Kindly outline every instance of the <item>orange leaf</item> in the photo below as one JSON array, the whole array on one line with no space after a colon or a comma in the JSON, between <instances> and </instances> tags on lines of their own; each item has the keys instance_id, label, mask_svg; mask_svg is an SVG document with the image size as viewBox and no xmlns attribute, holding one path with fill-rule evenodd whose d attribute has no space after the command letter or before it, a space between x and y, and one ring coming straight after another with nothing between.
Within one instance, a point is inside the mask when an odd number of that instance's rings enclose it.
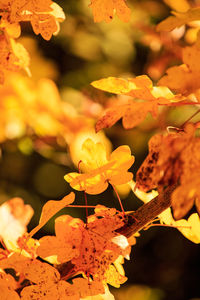
<instances>
[{"instance_id":1,"label":"orange leaf","mask_svg":"<svg viewBox=\"0 0 200 300\"><path fill-rule=\"evenodd\" d=\"M63 280L60 280L60 281L56 283L47 284L46 285L44 281L42 284L34 285L29 286L24 288L21 293L21 299L24 300L52 300L79 300L80 298L78 294L75 290L72 285L67 282Z\"/></svg>"},{"instance_id":2,"label":"orange leaf","mask_svg":"<svg viewBox=\"0 0 200 300\"><path fill-rule=\"evenodd\" d=\"M39 225L34 228L29 234L29 238L31 237L46 224L51 217L52 217L59 211L63 208L72 203L73 203L75 197L74 193L71 192L70 194L66 196L61 200L60 201L50 200L43 206L41 215L39 223Z\"/></svg>"},{"instance_id":3,"label":"orange leaf","mask_svg":"<svg viewBox=\"0 0 200 300\"><path fill-rule=\"evenodd\" d=\"M124 225L124 220L121 213L117 212L114 208L110 209L102 206L98 206L95 210L95 214L90 216L88 219L87 228L85 225L80 219L75 219L69 216L63 216L56 218L55 225L56 236L47 236L40 239L40 246L38 249L38 253L41 257L46 259L48 255L52 256L53 255L58 257L58 263L64 263L70 260L73 266L73 273L83 273L88 276L89 275L95 276L99 280L106 280L104 274L111 264L121 255L127 258L130 252L130 248L127 238L115 232L116 230Z\"/></svg>"},{"instance_id":4,"label":"orange leaf","mask_svg":"<svg viewBox=\"0 0 200 300\"><path fill-rule=\"evenodd\" d=\"M130 96L136 99L140 99L146 101L145 103L140 102L128 101L129 102L118 106L116 105L112 107L106 112L104 116L99 119L96 125L96 131L98 132L100 129L110 127L114 124L121 118L123 118L123 125L125 129L132 128L136 126L145 119L148 112L150 112L156 118L158 110L158 105L179 105L180 100L181 102L185 98L179 95L174 95L168 87L164 86L153 86L153 84L149 77L144 75L132 78L126 80L121 78L110 77L98 80L91 83L94 87L108 92L117 94Z\"/></svg>"},{"instance_id":5,"label":"orange leaf","mask_svg":"<svg viewBox=\"0 0 200 300\"><path fill-rule=\"evenodd\" d=\"M116 13L119 18L124 22L128 22L130 18L131 12L131 11L126 4L126 1L124 0L108 0L110 1L104 0L91 0L91 2L90 6L92 9L93 14L94 18L94 22L100 22L104 20L104 21L108 23L112 21L114 13L114 10L116 10Z\"/></svg>"},{"instance_id":6,"label":"orange leaf","mask_svg":"<svg viewBox=\"0 0 200 300\"><path fill-rule=\"evenodd\" d=\"M150 113L155 117L156 117L158 109L158 104L152 101L146 103L142 102L139 102L131 101L127 104L121 105L117 106L117 105L112 108L108 109L105 115L98 120L95 127L97 132L102 129L111 127L113 125L121 118L123 119L122 124L125 129L129 129L134 127L140 124L146 117L148 113Z\"/></svg>"},{"instance_id":7,"label":"orange leaf","mask_svg":"<svg viewBox=\"0 0 200 300\"><path fill-rule=\"evenodd\" d=\"M38 256L45 258L49 256L56 255L57 259L60 263L69 261L73 258L79 256L79 252L78 248L81 246L82 236L83 222L79 219L74 219L68 215L64 215L59 217L55 221L55 232L56 236L47 236L43 237L39 240L40 244L39 248L37 250Z\"/></svg>"},{"instance_id":8,"label":"orange leaf","mask_svg":"<svg viewBox=\"0 0 200 300\"><path fill-rule=\"evenodd\" d=\"M173 210L174 218L179 220L180 219L184 217L193 206L195 204L196 204L199 215L200 213L200 189L199 185L200 179L200 172L196 171L198 172L192 176L192 181L191 179L187 182L185 182L178 187L177 187L175 191L173 192L171 202L172 200L172 206Z\"/></svg>"},{"instance_id":9,"label":"orange leaf","mask_svg":"<svg viewBox=\"0 0 200 300\"><path fill-rule=\"evenodd\" d=\"M185 12L174 12L173 10L172 14L175 16L171 16L166 19L157 25L157 30L160 31L170 31L176 28L177 27L179 27L192 21L200 20L200 8L198 7L196 8L192 8L188 10Z\"/></svg>"},{"instance_id":10,"label":"orange leaf","mask_svg":"<svg viewBox=\"0 0 200 300\"><path fill-rule=\"evenodd\" d=\"M88 281L88 279L84 278L76 278L74 279L73 280L73 286L76 291L77 291L81 298L88 297L95 295L103 294L105 290L102 282L98 280Z\"/></svg>"},{"instance_id":11,"label":"orange leaf","mask_svg":"<svg viewBox=\"0 0 200 300\"><path fill-rule=\"evenodd\" d=\"M198 44L199 43L197 43L190 47L185 47L183 50L183 64L179 66L175 66L170 68L166 71L166 75L162 77L158 83L160 85L165 85L169 87L171 89L179 93L181 93L186 97L191 94L195 94L196 97L199 102L200 100L200 96L199 92L200 86L200 66L199 68L200 62L200 50ZM194 99L194 95L192 95L193 97Z\"/></svg>"},{"instance_id":12,"label":"orange leaf","mask_svg":"<svg viewBox=\"0 0 200 300\"><path fill-rule=\"evenodd\" d=\"M19 300L20 298L15 290L17 289L17 283L13 277L9 274L3 273L1 270L0 275L0 291L1 299L4 300L12 299L13 300Z\"/></svg>"}]
</instances>

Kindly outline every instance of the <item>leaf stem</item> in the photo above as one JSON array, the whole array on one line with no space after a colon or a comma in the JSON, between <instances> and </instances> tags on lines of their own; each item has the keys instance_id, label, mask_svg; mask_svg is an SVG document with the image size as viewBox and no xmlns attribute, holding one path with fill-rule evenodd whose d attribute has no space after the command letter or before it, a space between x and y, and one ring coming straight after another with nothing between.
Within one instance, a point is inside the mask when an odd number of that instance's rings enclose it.
<instances>
[{"instance_id":1,"label":"leaf stem","mask_svg":"<svg viewBox=\"0 0 200 300\"><path fill-rule=\"evenodd\" d=\"M85 208L86 206L84 205L68 205L65 207L76 208ZM87 209L88 208L96 208L96 206L88 206L87 204Z\"/></svg>"},{"instance_id":2,"label":"leaf stem","mask_svg":"<svg viewBox=\"0 0 200 300\"><path fill-rule=\"evenodd\" d=\"M84 191L85 206L86 212L86 227L87 229L88 219L88 204L86 192ZM78 168L79 174L81 174L80 165L82 162L82 160L80 160L78 164Z\"/></svg>"},{"instance_id":3,"label":"leaf stem","mask_svg":"<svg viewBox=\"0 0 200 300\"><path fill-rule=\"evenodd\" d=\"M200 113L200 109L198 109L195 113L186 120L180 127L183 128L185 124L186 124L194 117L199 113Z\"/></svg>"},{"instance_id":4,"label":"leaf stem","mask_svg":"<svg viewBox=\"0 0 200 300\"><path fill-rule=\"evenodd\" d=\"M116 188L115 187L115 186L111 184L112 187L117 197L122 211L123 215L124 217L125 215L125 213L121 200Z\"/></svg>"}]
</instances>

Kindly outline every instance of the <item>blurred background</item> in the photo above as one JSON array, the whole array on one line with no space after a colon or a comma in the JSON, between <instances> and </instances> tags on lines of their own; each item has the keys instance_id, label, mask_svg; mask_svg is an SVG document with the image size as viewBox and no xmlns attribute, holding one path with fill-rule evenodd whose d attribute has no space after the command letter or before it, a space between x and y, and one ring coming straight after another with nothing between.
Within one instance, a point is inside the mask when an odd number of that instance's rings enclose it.
<instances>
[{"instance_id":1,"label":"blurred background","mask_svg":"<svg viewBox=\"0 0 200 300\"><path fill-rule=\"evenodd\" d=\"M89 85L92 81L109 76L124 77L131 77L147 73L155 83L162 77L168 67L181 63L181 46L193 44L196 37L196 27L181 28L170 34L158 34L155 29L155 25L168 16L171 9L162 1L148 0L135 1L129 0L128 4L132 10L131 23L123 23L116 16L111 23L94 23L88 0L65 0L57 2L66 13L66 19L61 25L60 33L47 42L39 36L34 36L30 24L22 24L22 36L20 40L30 54L32 79L23 74L12 74L0 89L2 104L0 108L1 119L0 124L1 157L0 164L0 203L12 197L21 197L34 208L35 213L29 225L29 230L38 224L42 205L49 199L60 199L72 190L63 178L66 173L76 170L82 143L88 137L105 143L108 151L124 144L129 145L136 160L131 170L135 174L148 152L148 141L153 134L165 131L167 126L179 126L194 113L194 108L187 106L180 108L168 108L160 109L159 117L155 120L149 115L141 125L131 130L124 130L120 122L104 132L95 134L94 127L96 121L106 107L115 101L116 97L94 89ZM176 228L154 227L142 232L132 250L131 259L125 263L125 270L128 281L119 289L111 289L117 300L200 300L199 280L200 276L199 267L199 246L186 239ZM54 218L61 214L67 214L84 219L86 214L82 208L70 208L60 211L36 236L37 238L54 232ZM106 192L96 196L88 196L89 205L101 204L121 209L110 187ZM120 192L125 210L135 210L142 204L126 186ZM80 192L76 192L76 204L84 204L84 195ZM60 118L60 109L64 114Z\"/></svg>"}]
</instances>

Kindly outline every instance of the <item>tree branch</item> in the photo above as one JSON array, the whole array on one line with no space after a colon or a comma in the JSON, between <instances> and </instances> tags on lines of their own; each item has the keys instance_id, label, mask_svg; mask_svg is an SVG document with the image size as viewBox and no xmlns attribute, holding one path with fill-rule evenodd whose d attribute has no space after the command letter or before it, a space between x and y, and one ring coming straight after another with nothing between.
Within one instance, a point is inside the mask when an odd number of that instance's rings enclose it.
<instances>
[{"instance_id":1,"label":"tree branch","mask_svg":"<svg viewBox=\"0 0 200 300\"><path fill-rule=\"evenodd\" d=\"M161 213L166 209L171 206L170 197L171 199L171 194L173 191L175 187L174 186L169 189L163 193L153 199L149 202L141 206L138 210L127 215L128 221L127 219L127 224L126 224L121 228L117 230L117 232L127 237L129 237L135 233L143 228L148 224Z\"/></svg>"}]
</instances>

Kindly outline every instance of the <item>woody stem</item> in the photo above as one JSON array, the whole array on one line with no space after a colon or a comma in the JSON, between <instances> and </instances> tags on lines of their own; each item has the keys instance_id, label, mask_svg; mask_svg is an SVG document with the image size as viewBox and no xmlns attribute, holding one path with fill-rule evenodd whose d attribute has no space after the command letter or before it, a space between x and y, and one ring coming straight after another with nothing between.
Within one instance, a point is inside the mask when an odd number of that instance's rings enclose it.
<instances>
[{"instance_id":1,"label":"woody stem","mask_svg":"<svg viewBox=\"0 0 200 300\"><path fill-rule=\"evenodd\" d=\"M156 197L147 203L143 205L136 211L125 215L130 219L128 223L118 230L116 231L125 236L129 237L142 229L153 220L166 209L171 206L171 194L174 190L175 186L171 186L173 187L168 188L168 190L160 194Z\"/></svg>"}]
</instances>

